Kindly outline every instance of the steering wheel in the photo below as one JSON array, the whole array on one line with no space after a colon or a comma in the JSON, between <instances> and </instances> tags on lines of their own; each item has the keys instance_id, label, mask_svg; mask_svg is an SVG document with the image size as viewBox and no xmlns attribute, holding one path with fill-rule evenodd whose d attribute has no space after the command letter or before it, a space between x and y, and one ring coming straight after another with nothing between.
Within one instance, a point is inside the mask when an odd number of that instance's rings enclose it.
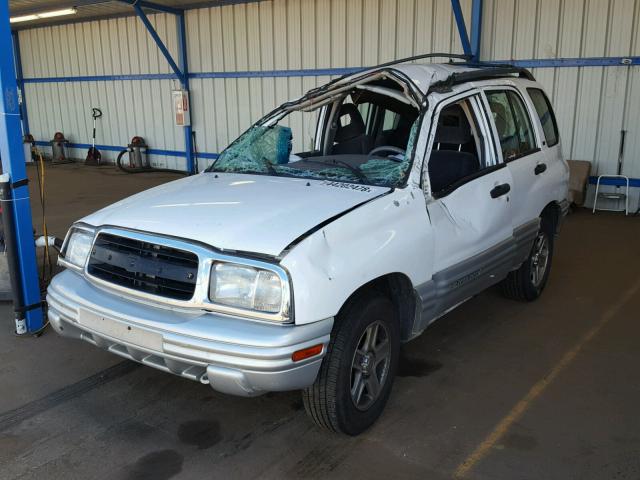
<instances>
[{"instance_id":1,"label":"steering wheel","mask_svg":"<svg viewBox=\"0 0 640 480\"><path fill-rule=\"evenodd\" d=\"M382 156L377 154L380 152L391 152L395 154L405 155L405 150L394 146L379 146L370 151L368 155L369 158L373 156ZM388 155L385 155L391 160L397 161L399 162L403 160L392 158Z\"/></svg>"}]
</instances>

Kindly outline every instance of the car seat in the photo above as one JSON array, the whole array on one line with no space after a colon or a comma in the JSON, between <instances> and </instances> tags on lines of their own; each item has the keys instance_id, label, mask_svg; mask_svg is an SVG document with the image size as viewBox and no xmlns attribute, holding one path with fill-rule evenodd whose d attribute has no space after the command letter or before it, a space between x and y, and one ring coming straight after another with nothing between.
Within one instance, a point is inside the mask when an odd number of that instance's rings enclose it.
<instances>
[{"instance_id":1,"label":"car seat","mask_svg":"<svg viewBox=\"0 0 640 480\"><path fill-rule=\"evenodd\" d=\"M469 143L473 139L470 126L465 113L459 105L453 105L441 112L429 161L429 174L432 192L437 195L458 181L478 171L479 165L477 156L472 153L461 151L464 145ZM440 149L445 145L450 145L457 149Z\"/></svg>"},{"instance_id":2,"label":"car seat","mask_svg":"<svg viewBox=\"0 0 640 480\"><path fill-rule=\"evenodd\" d=\"M366 127L363 119L356 105L351 103L343 103L340 108L336 121L337 127L334 139L335 144L332 149L332 154L367 154L372 148L372 140L366 133Z\"/></svg>"}]
</instances>

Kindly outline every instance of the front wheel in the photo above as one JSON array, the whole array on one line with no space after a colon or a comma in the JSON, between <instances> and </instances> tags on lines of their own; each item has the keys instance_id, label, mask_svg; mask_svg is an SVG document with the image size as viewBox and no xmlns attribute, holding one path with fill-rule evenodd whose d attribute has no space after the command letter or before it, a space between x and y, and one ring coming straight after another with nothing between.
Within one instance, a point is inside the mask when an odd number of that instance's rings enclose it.
<instances>
[{"instance_id":1,"label":"front wheel","mask_svg":"<svg viewBox=\"0 0 640 480\"><path fill-rule=\"evenodd\" d=\"M553 254L554 240L553 232L554 232L553 224L548 217L542 217L539 231L533 243L531 251L528 257L518 270L512 272L501 282L500 287L502 292L506 297L523 301L532 301L538 298L541 294L547 282L550 271Z\"/></svg>"},{"instance_id":2,"label":"front wheel","mask_svg":"<svg viewBox=\"0 0 640 480\"><path fill-rule=\"evenodd\" d=\"M314 422L322 428L351 435L357 435L372 425L382 413L390 394L398 361L400 341L399 328L393 305L390 300L383 296L371 295L362 295L350 302L337 318L326 355L315 383L303 391L302 397L307 412Z\"/></svg>"}]
</instances>

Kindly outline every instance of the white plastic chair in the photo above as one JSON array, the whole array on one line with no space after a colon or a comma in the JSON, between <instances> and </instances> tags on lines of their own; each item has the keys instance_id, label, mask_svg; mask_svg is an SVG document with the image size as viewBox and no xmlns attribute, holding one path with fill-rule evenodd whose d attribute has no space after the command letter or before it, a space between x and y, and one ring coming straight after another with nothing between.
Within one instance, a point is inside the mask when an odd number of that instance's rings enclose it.
<instances>
[{"instance_id":1,"label":"white plastic chair","mask_svg":"<svg viewBox=\"0 0 640 480\"><path fill-rule=\"evenodd\" d=\"M628 215L629 205L629 193L630 181L628 176L620 175L601 175L597 178L594 202L592 213L596 213L596 210L605 211L614 211L619 212L624 211L626 216ZM626 189L625 193L613 192L599 192L600 184L602 178L621 178L625 180L626 184ZM599 198L611 200L625 200L625 208L623 209L597 208L597 203Z\"/></svg>"}]
</instances>

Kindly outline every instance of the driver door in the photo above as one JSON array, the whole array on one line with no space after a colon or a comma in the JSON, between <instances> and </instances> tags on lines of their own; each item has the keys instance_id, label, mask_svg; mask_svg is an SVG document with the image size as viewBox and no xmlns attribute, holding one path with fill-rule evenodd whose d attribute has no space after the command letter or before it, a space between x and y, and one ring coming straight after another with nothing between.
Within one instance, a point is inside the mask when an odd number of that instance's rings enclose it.
<instances>
[{"instance_id":1,"label":"driver door","mask_svg":"<svg viewBox=\"0 0 640 480\"><path fill-rule=\"evenodd\" d=\"M514 181L496 149L480 94L476 92L447 99L436 108L433 121L436 131L427 150L426 172L423 177L430 183L425 186L429 195L427 207L433 228L435 243L433 276L423 293L423 327L460 303L503 278L511 268L510 256L513 242L510 197Z\"/></svg>"}]
</instances>

